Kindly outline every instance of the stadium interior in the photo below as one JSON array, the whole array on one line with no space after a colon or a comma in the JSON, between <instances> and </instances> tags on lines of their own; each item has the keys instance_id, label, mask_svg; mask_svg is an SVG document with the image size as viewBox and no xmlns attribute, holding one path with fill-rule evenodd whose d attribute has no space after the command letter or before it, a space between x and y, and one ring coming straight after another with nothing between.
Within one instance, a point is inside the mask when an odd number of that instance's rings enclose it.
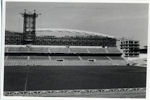
<instances>
[{"instance_id":1,"label":"stadium interior","mask_svg":"<svg viewBox=\"0 0 150 100\"><path fill-rule=\"evenodd\" d=\"M42 34L46 32L50 36L37 36L35 25L36 18L38 15L36 12L28 14L26 11L22 14L24 18L24 28L23 33L5 31L5 47L4 70L4 91L5 95L9 96L13 96L13 93L16 93L15 95L21 95L16 92L24 91L23 96L27 96L24 93L32 93L29 91L42 91L44 94L49 92L45 90L71 90L80 89L84 90L91 89L104 89L125 88L129 88L146 87L146 68L142 67L132 66L128 65L128 63L122 56L122 54L118 48L117 49L116 43L117 39L113 37L98 33L90 35L81 35L81 33L86 33L81 31L68 31L63 30L63 31L58 30L48 31L43 31L42 29ZM74 36L69 36L59 37L51 36L50 34L66 34L71 34L79 34ZM37 92L38 96L41 96L41 94Z\"/></svg>"}]
</instances>

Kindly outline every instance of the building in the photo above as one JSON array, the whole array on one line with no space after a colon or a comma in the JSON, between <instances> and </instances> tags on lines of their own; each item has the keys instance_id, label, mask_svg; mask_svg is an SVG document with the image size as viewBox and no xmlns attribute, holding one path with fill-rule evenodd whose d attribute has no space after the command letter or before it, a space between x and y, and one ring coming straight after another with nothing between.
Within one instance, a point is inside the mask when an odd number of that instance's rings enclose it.
<instances>
[{"instance_id":1,"label":"building","mask_svg":"<svg viewBox=\"0 0 150 100\"><path fill-rule=\"evenodd\" d=\"M149 47L145 46L142 48L140 48L140 53L145 54L147 54L147 48Z\"/></svg>"},{"instance_id":2,"label":"building","mask_svg":"<svg viewBox=\"0 0 150 100\"><path fill-rule=\"evenodd\" d=\"M128 57L127 60L128 61L130 65L138 66L147 67L147 56L148 58L147 53L147 46L144 46L144 48L140 48L139 52L140 52L139 56L137 57Z\"/></svg>"},{"instance_id":3,"label":"building","mask_svg":"<svg viewBox=\"0 0 150 100\"><path fill-rule=\"evenodd\" d=\"M140 54L139 49L139 41L135 40L123 39L121 40L120 49L122 49L123 53L125 57L134 57L139 56L139 52Z\"/></svg>"}]
</instances>

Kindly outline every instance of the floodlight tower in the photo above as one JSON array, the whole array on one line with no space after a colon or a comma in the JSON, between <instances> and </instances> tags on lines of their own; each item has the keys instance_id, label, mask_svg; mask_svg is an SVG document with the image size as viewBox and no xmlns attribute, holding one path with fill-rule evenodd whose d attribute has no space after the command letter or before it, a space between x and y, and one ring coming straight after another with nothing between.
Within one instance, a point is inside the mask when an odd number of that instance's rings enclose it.
<instances>
[{"instance_id":1,"label":"floodlight tower","mask_svg":"<svg viewBox=\"0 0 150 100\"><path fill-rule=\"evenodd\" d=\"M23 30L23 44L34 44L36 36L35 32L36 28L36 18L37 18L39 14L36 13L36 10L33 11L35 12L27 12L25 8L25 10L23 14L22 12L23 19L24 17Z\"/></svg>"}]
</instances>

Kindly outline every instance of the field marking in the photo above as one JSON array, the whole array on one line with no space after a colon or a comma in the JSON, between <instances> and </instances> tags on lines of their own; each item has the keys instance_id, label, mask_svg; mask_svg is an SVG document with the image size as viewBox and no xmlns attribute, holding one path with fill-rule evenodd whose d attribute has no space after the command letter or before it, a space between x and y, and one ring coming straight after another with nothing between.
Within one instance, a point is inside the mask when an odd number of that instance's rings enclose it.
<instances>
[{"instance_id":1,"label":"field marking","mask_svg":"<svg viewBox=\"0 0 150 100\"><path fill-rule=\"evenodd\" d=\"M27 91L27 89L28 77L30 66L27 67L26 77L25 81L24 90Z\"/></svg>"}]
</instances>

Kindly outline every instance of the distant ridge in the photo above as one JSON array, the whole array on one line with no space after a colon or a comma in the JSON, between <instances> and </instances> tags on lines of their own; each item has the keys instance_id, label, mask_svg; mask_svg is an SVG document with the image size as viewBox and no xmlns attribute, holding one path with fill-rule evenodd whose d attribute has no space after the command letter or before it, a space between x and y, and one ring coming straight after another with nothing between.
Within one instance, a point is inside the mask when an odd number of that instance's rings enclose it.
<instances>
[{"instance_id":1,"label":"distant ridge","mask_svg":"<svg viewBox=\"0 0 150 100\"><path fill-rule=\"evenodd\" d=\"M36 36L41 36L39 37L44 36L48 36L63 37L67 37L65 36L73 37L77 37L75 36L80 37L94 36L103 37L116 38L113 36L102 33L88 31L80 30L67 29L63 29L51 28L42 28L40 29L36 29ZM14 34L20 34L20 35L24 33L22 32L13 31L9 30L5 30L5 32L9 34L9 33Z\"/></svg>"},{"instance_id":2,"label":"distant ridge","mask_svg":"<svg viewBox=\"0 0 150 100\"><path fill-rule=\"evenodd\" d=\"M114 36L111 36L106 34L93 32L81 30L68 29L64 29L52 28L42 28L40 29L36 29L36 35L39 36L45 36L43 35L50 36L62 37L67 36L100 36L105 37L114 38Z\"/></svg>"}]
</instances>

